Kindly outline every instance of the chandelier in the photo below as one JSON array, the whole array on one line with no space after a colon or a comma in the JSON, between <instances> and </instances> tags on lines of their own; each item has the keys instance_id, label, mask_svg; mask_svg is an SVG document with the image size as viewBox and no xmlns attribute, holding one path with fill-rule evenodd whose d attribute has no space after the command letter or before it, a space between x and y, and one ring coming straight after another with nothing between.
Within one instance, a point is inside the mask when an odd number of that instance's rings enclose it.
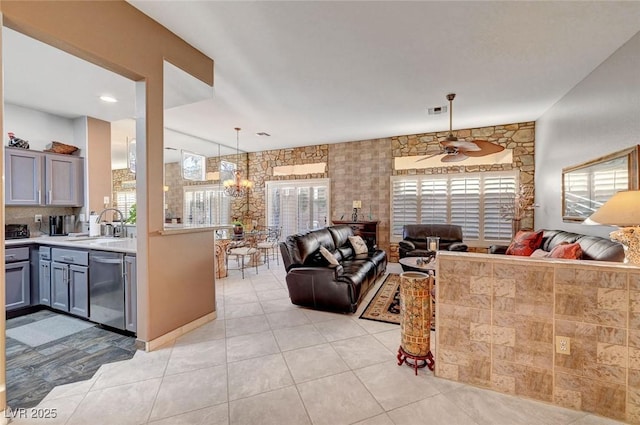
<instances>
[{"instance_id":1,"label":"chandelier","mask_svg":"<svg viewBox=\"0 0 640 425\"><path fill-rule=\"evenodd\" d=\"M229 196L234 197L240 197L244 196L249 193L254 183L246 179L242 179L242 174L240 170L239 143L239 134L240 128L235 128L236 132L236 152L236 169L234 173L234 178L223 181L224 189L224 193Z\"/></svg>"}]
</instances>

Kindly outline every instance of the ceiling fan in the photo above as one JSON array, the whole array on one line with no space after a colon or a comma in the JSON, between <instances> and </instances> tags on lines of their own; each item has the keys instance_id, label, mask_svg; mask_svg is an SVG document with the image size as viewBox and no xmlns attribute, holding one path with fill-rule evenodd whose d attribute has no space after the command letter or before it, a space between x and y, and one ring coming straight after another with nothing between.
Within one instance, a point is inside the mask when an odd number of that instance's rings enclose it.
<instances>
[{"instance_id":1,"label":"ceiling fan","mask_svg":"<svg viewBox=\"0 0 640 425\"><path fill-rule=\"evenodd\" d=\"M449 102L449 133L445 140L439 142L441 147L441 151L435 154L418 159L416 162L422 161L438 155L446 154L441 159L442 162L457 162L462 161L470 157L479 157L497 153L505 149L504 147L488 141L482 140L476 140L472 141L460 140L452 134L452 103L456 95L450 92L446 97Z\"/></svg>"}]
</instances>

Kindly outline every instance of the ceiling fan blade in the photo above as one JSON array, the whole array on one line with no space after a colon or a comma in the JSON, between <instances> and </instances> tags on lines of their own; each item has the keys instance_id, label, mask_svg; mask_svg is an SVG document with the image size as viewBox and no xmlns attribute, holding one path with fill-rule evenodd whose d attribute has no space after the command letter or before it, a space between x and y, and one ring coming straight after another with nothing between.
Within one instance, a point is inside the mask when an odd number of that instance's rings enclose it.
<instances>
[{"instance_id":1,"label":"ceiling fan blade","mask_svg":"<svg viewBox=\"0 0 640 425\"><path fill-rule=\"evenodd\" d=\"M450 162L459 162L464 160L468 158L468 156L462 153L458 152L459 153L445 155L441 160L441 162L449 163Z\"/></svg>"},{"instance_id":2,"label":"ceiling fan blade","mask_svg":"<svg viewBox=\"0 0 640 425\"><path fill-rule=\"evenodd\" d=\"M455 141L444 141L439 143L446 148L453 148L458 149L462 151L480 151L481 148L474 142L472 142L461 140Z\"/></svg>"},{"instance_id":3,"label":"ceiling fan blade","mask_svg":"<svg viewBox=\"0 0 640 425\"><path fill-rule=\"evenodd\" d=\"M437 152L419 159L418 159L414 162L418 162L426 160L443 154L443 152Z\"/></svg>"},{"instance_id":4,"label":"ceiling fan blade","mask_svg":"<svg viewBox=\"0 0 640 425\"><path fill-rule=\"evenodd\" d=\"M465 155L472 157L479 157L497 153L502 151L505 149L503 146L490 142L482 140L476 140L472 142L478 146L479 150L473 151L469 151L465 150Z\"/></svg>"}]
</instances>

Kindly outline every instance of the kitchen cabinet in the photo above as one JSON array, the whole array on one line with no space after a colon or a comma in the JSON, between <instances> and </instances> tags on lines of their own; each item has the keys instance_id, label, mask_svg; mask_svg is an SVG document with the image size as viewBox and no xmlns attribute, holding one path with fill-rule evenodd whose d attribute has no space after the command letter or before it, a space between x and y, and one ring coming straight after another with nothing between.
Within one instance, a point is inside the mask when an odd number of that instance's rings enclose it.
<instances>
[{"instance_id":1,"label":"kitchen cabinet","mask_svg":"<svg viewBox=\"0 0 640 425\"><path fill-rule=\"evenodd\" d=\"M127 330L135 333L137 330L137 279L136 275L137 271L136 264L136 256L126 255L124 258L124 266L125 270L124 274L125 280L124 284L125 286L125 326Z\"/></svg>"},{"instance_id":2,"label":"kitchen cabinet","mask_svg":"<svg viewBox=\"0 0 640 425\"><path fill-rule=\"evenodd\" d=\"M51 248L51 307L53 308L71 313L75 315L87 318L89 317L89 279L88 252L68 249Z\"/></svg>"},{"instance_id":3,"label":"kitchen cabinet","mask_svg":"<svg viewBox=\"0 0 640 425\"><path fill-rule=\"evenodd\" d=\"M40 205L43 203L42 194L42 190L44 155L43 153L29 150L5 148L5 205Z\"/></svg>"},{"instance_id":4,"label":"kitchen cabinet","mask_svg":"<svg viewBox=\"0 0 640 425\"><path fill-rule=\"evenodd\" d=\"M14 148L5 148L5 205L41 206L46 205L79 207L83 206L84 192L84 159L80 157L46 153Z\"/></svg>"},{"instance_id":5,"label":"kitchen cabinet","mask_svg":"<svg viewBox=\"0 0 640 425\"><path fill-rule=\"evenodd\" d=\"M51 248L47 247L39 247L39 264L38 268L39 272L39 279L38 283L39 287L39 298L38 303L44 305L51 306Z\"/></svg>"},{"instance_id":6,"label":"kitchen cabinet","mask_svg":"<svg viewBox=\"0 0 640 425\"><path fill-rule=\"evenodd\" d=\"M29 306L31 305L30 294L30 272L29 247L22 247L20 248L5 249L5 308L7 311Z\"/></svg>"},{"instance_id":7,"label":"kitchen cabinet","mask_svg":"<svg viewBox=\"0 0 640 425\"><path fill-rule=\"evenodd\" d=\"M67 155L61 155L45 154L45 184L46 204L58 206L83 206L84 187L83 176L84 176L83 163L83 158L75 157Z\"/></svg>"}]
</instances>

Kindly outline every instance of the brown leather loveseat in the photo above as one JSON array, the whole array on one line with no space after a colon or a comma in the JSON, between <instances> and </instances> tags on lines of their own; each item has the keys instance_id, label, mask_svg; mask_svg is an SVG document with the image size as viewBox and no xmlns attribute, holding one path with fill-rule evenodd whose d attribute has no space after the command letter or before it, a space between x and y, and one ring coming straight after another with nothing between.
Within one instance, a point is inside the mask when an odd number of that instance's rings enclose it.
<instances>
[{"instance_id":1,"label":"brown leather loveseat","mask_svg":"<svg viewBox=\"0 0 640 425\"><path fill-rule=\"evenodd\" d=\"M338 225L286 237L286 241L279 243L284 265L287 271L286 280L292 304L323 310L351 313L355 312L359 303L378 277L385 273L387 264L387 256L384 251L374 250L364 254L355 255L347 237L353 236L353 229L347 225ZM331 252L338 261L340 265L331 265L319 252L321 246Z\"/></svg>"}]
</instances>

